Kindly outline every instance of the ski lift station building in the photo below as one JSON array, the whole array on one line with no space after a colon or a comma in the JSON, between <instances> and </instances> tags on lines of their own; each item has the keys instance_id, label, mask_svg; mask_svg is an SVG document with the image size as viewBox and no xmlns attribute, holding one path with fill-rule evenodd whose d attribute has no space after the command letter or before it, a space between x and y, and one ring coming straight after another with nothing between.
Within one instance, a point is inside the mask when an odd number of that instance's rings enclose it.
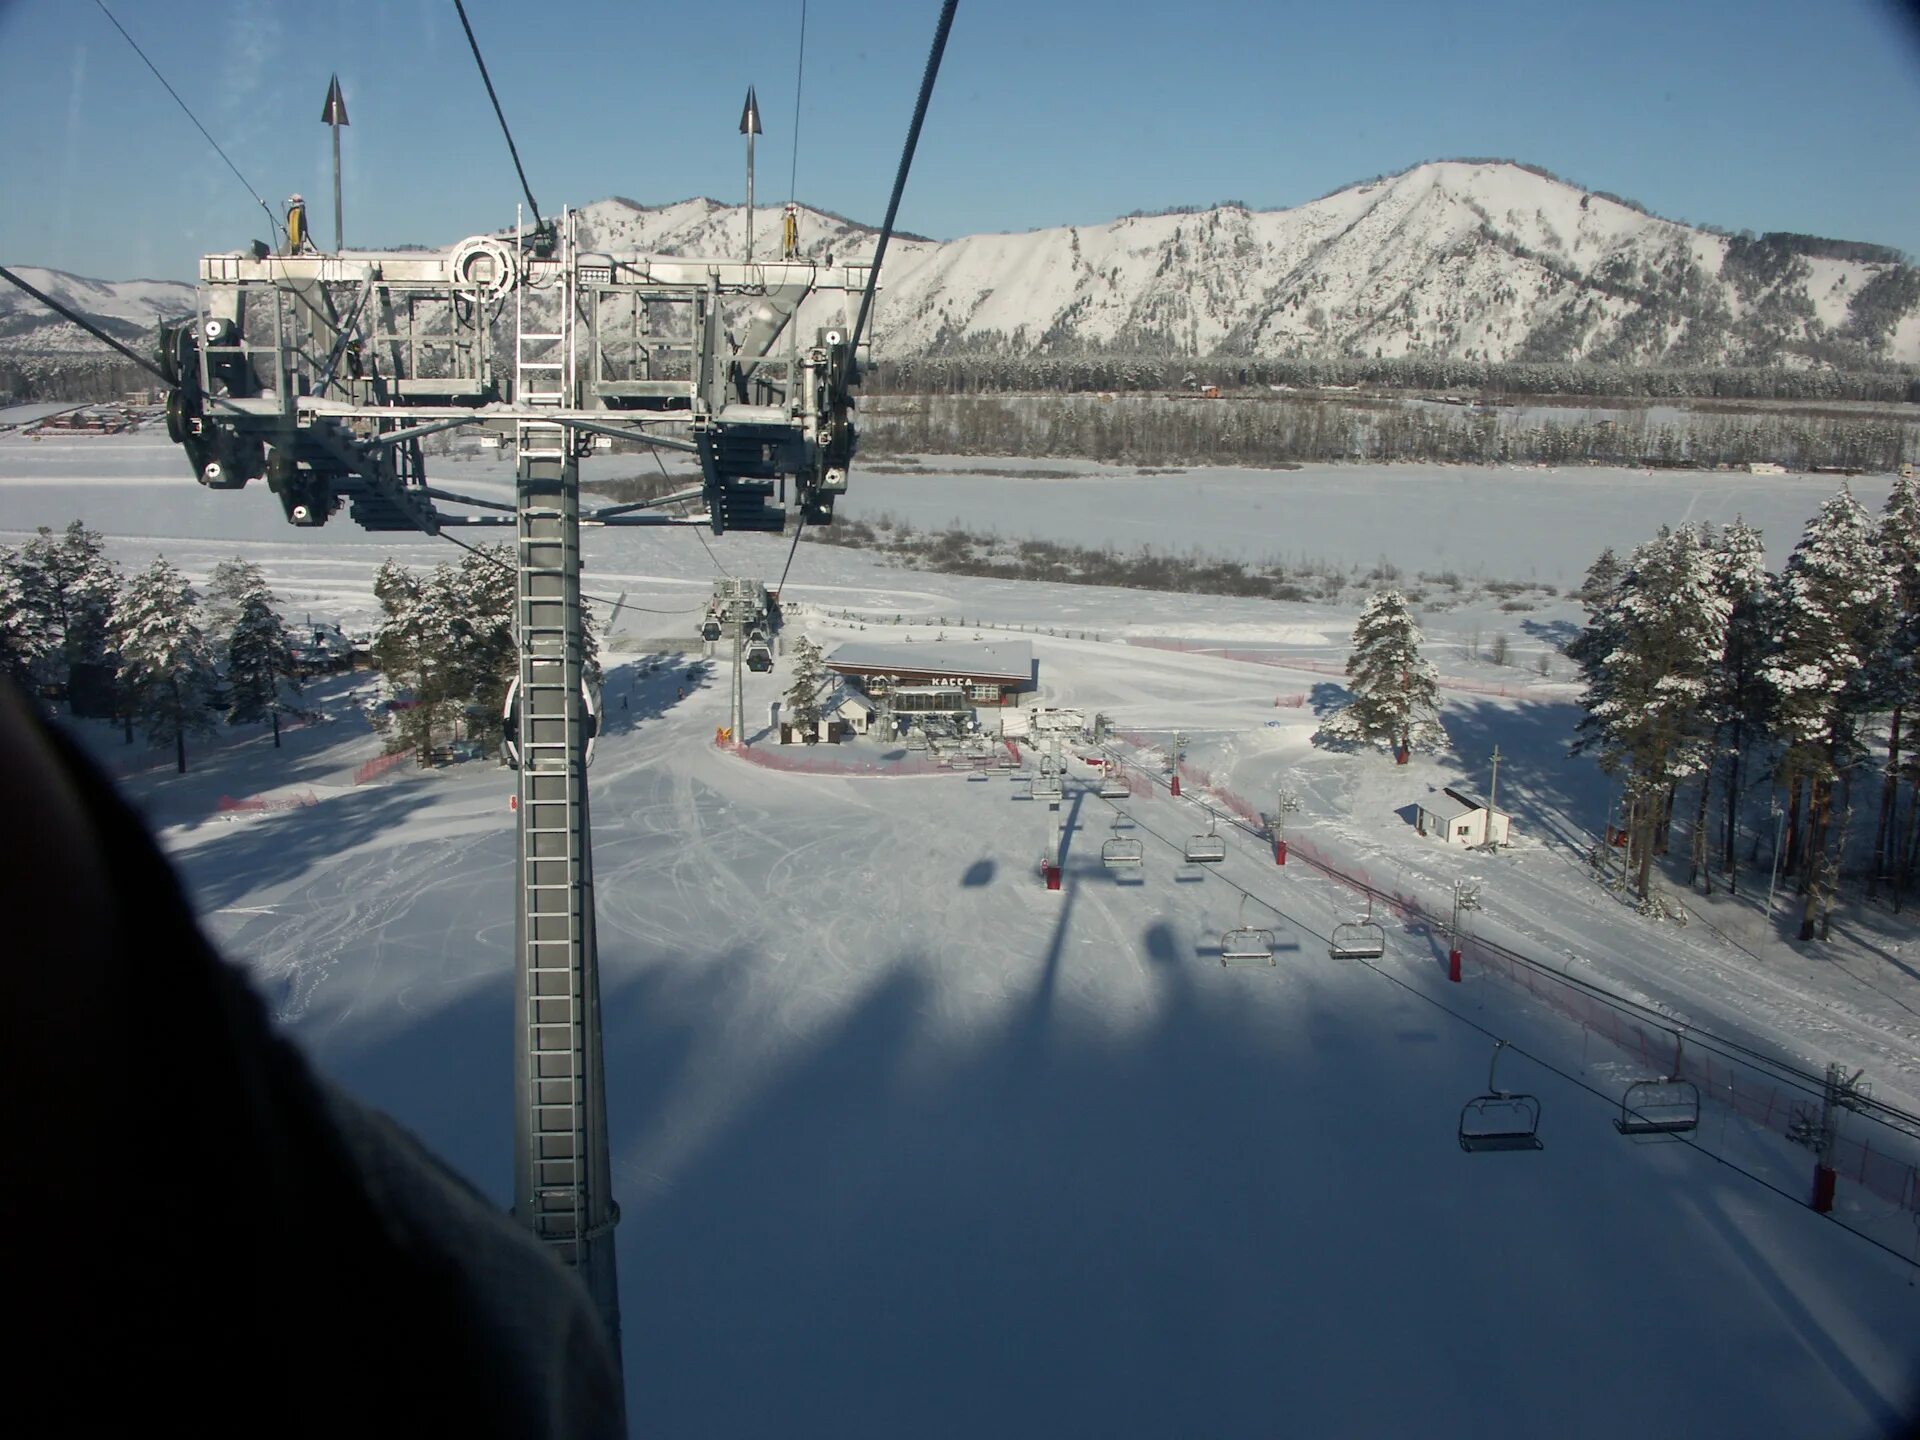
<instances>
[{"instance_id":1,"label":"ski lift station building","mask_svg":"<svg viewBox=\"0 0 1920 1440\"><path fill-rule=\"evenodd\" d=\"M1439 795L1417 804L1416 828L1421 835L1436 835L1449 843L1469 847L1488 844L1503 845L1510 843L1510 815L1492 809L1484 800L1462 789L1446 786Z\"/></svg>"},{"instance_id":2,"label":"ski lift station building","mask_svg":"<svg viewBox=\"0 0 1920 1440\"><path fill-rule=\"evenodd\" d=\"M1035 687L1038 678L1030 643L973 644L942 642L890 645L851 643L839 647L824 661L829 669L857 685L868 697L889 697L895 713L963 713L978 707L997 707L1017 704L1021 695Z\"/></svg>"}]
</instances>

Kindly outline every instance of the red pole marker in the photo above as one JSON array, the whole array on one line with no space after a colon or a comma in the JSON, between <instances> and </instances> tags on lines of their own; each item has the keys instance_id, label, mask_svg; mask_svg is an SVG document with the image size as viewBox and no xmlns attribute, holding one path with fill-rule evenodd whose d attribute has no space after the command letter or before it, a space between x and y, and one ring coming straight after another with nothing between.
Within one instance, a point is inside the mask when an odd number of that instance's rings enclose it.
<instances>
[{"instance_id":1,"label":"red pole marker","mask_svg":"<svg viewBox=\"0 0 1920 1440\"><path fill-rule=\"evenodd\" d=\"M1811 1208L1818 1213L1826 1214L1831 1212L1834 1205L1837 1175L1835 1169L1823 1164L1816 1164Z\"/></svg>"},{"instance_id":2,"label":"red pole marker","mask_svg":"<svg viewBox=\"0 0 1920 1440\"><path fill-rule=\"evenodd\" d=\"M518 799L517 794L509 797L509 808L510 812L517 812L518 806Z\"/></svg>"},{"instance_id":3,"label":"red pole marker","mask_svg":"<svg viewBox=\"0 0 1920 1440\"><path fill-rule=\"evenodd\" d=\"M1180 776L1176 773L1171 778L1170 792L1172 797L1179 798L1182 793Z\"/></svg>"},{"instance_id":4,"label":"red pole marker","mask_svg":"<svg viewBox=\"0 0 1920 1440\"><path fill-rule=\"evenodd\" d=\"M1449 980L1456 983L1461 982L1461 965L1462 955L1460 950L1456 947L1450 949L1448 958Z\"/></svg>"},{"instance_id":5,"label":"red pole marker","mask_svg":"<svg viewBox=\"0 0 1920 1440\"><path fill-rule=\"evenodd\" d=\"M1284 866L1287 860L1288 846L1284 839L1279 839L1275 845L1275 863L1279 866Z\"/></svg>"}]
</instances>

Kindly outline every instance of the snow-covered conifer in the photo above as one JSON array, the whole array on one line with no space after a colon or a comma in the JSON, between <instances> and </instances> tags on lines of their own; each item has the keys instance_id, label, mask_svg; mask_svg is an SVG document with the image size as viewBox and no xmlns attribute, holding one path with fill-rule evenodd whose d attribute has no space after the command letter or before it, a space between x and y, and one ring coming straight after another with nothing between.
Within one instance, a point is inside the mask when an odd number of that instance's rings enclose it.
<instances>
[{"instance_id":1,"label":"snow-covered conifer","mask_svg":"<svg viewBox=\"0 0 1920 1440\"><path fill-rule=\"evenodd\" d=\"M0 673L6 674L28 694L34 694L59 642L57 627L46 597L19 551L0 548Z\"/></svg>"},{"instance_id":2,"label":"snow-covered conifer","mask_svg":"<svg viewBox=\"0 0 1920 1440\"><path fill-rule=\"evenodd\" d=\"M1801 783L1807 787L1806 830L1798 856L1807 899L1799 938L1811 939L1825 913L1834 880L1827 850L1834 780L1861 759L1857 729L1870 701L1868 665L1890 606L1891 589L1873 523L1844 486L1808 523L1777 587L1780 610L1777 645L1763 673L1774 697L1774 731L1784 745L1783 772L1797 799Z\"/></svg>"},{"instance_id":3,"label":"snow-covered conifer","mask_svg":"<svg viewBox=\"0 0 1920 1440\"><path fill-rule=\"evenodd\" d=\"M1868 895L1876 893L1881 877L1900 873L1898 806L1902 766L1903 726L1920 700L1920 489L1909 474L1896 478L1883 511L1877 538L1889 589L1889 612L1879 630L1879 641L1870 660L1870 681L1876 707L1888 713L1887 760L1883 778Z\"/></svg>"},{"instance_id":4,"label":"snow-covered conifer","mask_svg":"<svg viewBox=\"0 0 1920 1440\"><path fill-rule=\"evenodd\" d=\"M112 645L119 658L121 682L131 716L143 722L153 743L174 742L179 772L187 771L185 737L212 730L209 714L218 686L213 656L198 622L197 595L183 575L161 555L129 581L112 616Z\"/></svg>"},{"instance_id":5,"label":"snow-covered conifer","mask_svg":"<svg viewBox=\"0 0 1920 1440\"><path fill-rule=\"evenodd\" d=\"M257 566L242 562L231 562L244 566L245 573L225 577L234 590L230 599L235 608L226 628L228 723L236 725L271 720L276 748L280 743L280 715L298 712L292 698L299 693L298 672L290 637L277 608L277 600Z\"/></svg>"},{"instance_id":6,"label":"snow-covered conifer","mask_svg":"<svg viewBox=\"0 0 1920 1440\"><path fill-rule=\"evenodd\" d=\"M1706 767L1713 724L1707 707L1725 640L1730 603L1719 590L1713 555L1700 530L1685 525L1637 548L1617 581L1611 606L1588 630L1608 646L1590 651L1577 751L1594 750L1604 771L1623 778L1629 810L1629 866L1637 868L1636 887L1644 900L1649 892L1652 856L1670 818L1668 807L1674 785Z\"/></svg>"},{"instance_id":7,"label":"snow-covered conifer","mask_svg":"<svg viewBox=\"0 0 1920 1440\"><path fill-rule=\"evenodd\" d=\"M807 743L816 743L821 719L820 690L823 678L821 650L812 640L802 638L795 646L793 658L793 680L785 701L789 722L798 730Z\"/></svg>"},{"instance_id":8,"label":"snow-covered conifer","mask_svg":"<svg viewBox=\"0 0 1920 1440\"><path fill-rule=\"evenodd\" d=\"M1420 657L1421 634L1403 594L1390 588L1373 594L1363 609L1353 635L1353 647L1346 668L1353 700L1322 723L1315 738L1331 741L1384 746L1403 757L1410 749L1440 750L1448 741L1438 718L1437 678L1433 667Z\"/></svg>"},{"instance_id":9,"label":"snow-covered conifer","mask_svg":"<svg viewBox=\"0 0 1920 1440\"><path fill-rule=\"evenodd\" d=\"M113 617L120 586L118 571L104 553L104 537L75 520L58 536L44 525L20 550L20 573L32 604L52 618L58 645L49 660L52 671L48 680L73 687L76 667L105 680L113 659L111 652Z\"/></svg>"}]
</instances>

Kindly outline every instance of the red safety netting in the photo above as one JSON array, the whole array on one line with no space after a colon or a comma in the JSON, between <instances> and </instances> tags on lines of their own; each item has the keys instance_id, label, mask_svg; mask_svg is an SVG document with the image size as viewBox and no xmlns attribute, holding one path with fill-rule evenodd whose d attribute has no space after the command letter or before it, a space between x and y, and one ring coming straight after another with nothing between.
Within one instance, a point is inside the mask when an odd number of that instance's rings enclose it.
<instances>
[{"instance_id":1,"label":"red safety netting","mask_svg":"<svg viewBox=\"0 0 1920 1440\"><path fill-rule=\"evenodd\" d=\"M1689 1080L1699 1087L1702 1097L1726 1105L1750 1121L1784 1135L1818 1106L1817 1097L1780 1085L1756 1068L1677 1043L1673 1032L1553 973L1552 967L1507 947L1468 937L1461 942L1462 957L1476 962L1484 972L1510 982L1636 1060L1647 1073ZM1841 1135L1832 1158L1835 1171L1890 1204L1920 1212L1920 1167L1865 1140ZM1288 861L1299 861L1400 916L1410 926L1445 927L1447 916L1430 911L1419 896L1375 884L1365 868L1335 863L1311 841L1288 834ZM1203 800L1237 816L1264 835L1269 833L1267 818L1241 796L1214 782L1209 770L1182 762L1176 767L1187 790L1205 790ZM1139 733L1115 732L1140 749L1154 749L1155 741ZM1883 1147L1897 1143L1896 1133L1882 1136Z\"/></svg>"}]
</instances>

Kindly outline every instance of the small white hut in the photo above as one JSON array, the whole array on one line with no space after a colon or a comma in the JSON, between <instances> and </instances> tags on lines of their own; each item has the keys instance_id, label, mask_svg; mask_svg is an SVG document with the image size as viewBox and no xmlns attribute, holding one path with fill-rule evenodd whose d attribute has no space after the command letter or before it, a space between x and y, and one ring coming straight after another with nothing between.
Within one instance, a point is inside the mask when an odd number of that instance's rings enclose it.
<instances>
[{"instance_id":1,"label":"small white hut","mask_svg":"<svg viewBox=\"0 0 1920 1440\"><path fill-rule=\"evenodd\" d=\"M1509 844L1510 815L1493 809L1481 798L1456 787L1445 787L1439 795L1417 804L1416 827L1421 835L1436 835L1449 843L1469 847Z\"/></svg>"}]
</instances>

